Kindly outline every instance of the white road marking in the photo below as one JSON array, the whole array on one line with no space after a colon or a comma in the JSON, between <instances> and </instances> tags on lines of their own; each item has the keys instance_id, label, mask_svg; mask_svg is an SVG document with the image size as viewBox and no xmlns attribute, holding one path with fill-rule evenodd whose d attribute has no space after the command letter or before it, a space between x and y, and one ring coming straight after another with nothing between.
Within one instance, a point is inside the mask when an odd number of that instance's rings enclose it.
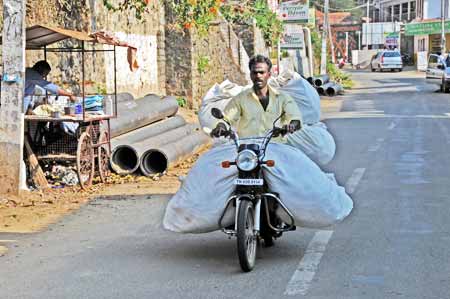
<instances>
[{"instance_id":1,"label":"white road marking","mask_svg":"<svg viewBox=\"0 0 450 299\"><path fill-rule=\"evenodd\" d=\"M327 245L334 231L327 231L325 230L316 232L313 238L309 244L304 255L286 288L284 295L292 296L295 295L306 295L312 280L314 277L322 257L326 249L326 245Z\"/></svg>"},{"instance_id":2,"label":"white road marking","mask_svg":"<svg viewBox=\"0 0 450 299\"><path fill-rule=\"evenodd\" d=\"M369 147L368 150L370 152L376 152L381 146L381 144L376 144L374 145Z\"/></svg>"},{"instance_id":3,"label":"white road marking","mask_svg":"<svg viewBox=\"0 0 450 299\"><path fill-rule=\"evenodd\" d=\"M285 290L284 295L290 296L301 295L306 295L320 263L322 257L326 249L326 247L334 231L326 230L316 231L314 236L308 245L304 255L298 265ZM358 168L353 171L352 175L348 180L346 184L346 189L348 194L352 194L356 188L364 174L366 168Z\"/></svg>"},{"instance_id":4,"label":"white road marking","mask_svg":"<svg viewBox=\"0 0 450 299\"><path fill-rule=\"evenodd\" d=\"M345 186L345 188L348 194L352 194L355 190L358 185L364 174L366 169L364 168L358 168L354 170L351 176L348 180Z\"/></svg>"},{"instance_id":5,"label":"white road marking","mask_svg":"<svg viewBox=\"0 0 450 299\"><path fill-rule=\"evenodd\" d=\"M369 147L368 151L370 152L374 152L379 151L377 150L381 147L381 143L385 140L382 138L378 138L377 141L378 142L374 145Z\"/></svg>"},{"instance_id":6,"label":"white road marking","mask_svg":"<svg viewBox=\"0 0 450 299\"><path fill-rule=\"evenodd\" d=\"M392 122L391 123L388 128L388 130L391 130L395 128L396 127L396 123Z\"/></svg>"}]
</instances>

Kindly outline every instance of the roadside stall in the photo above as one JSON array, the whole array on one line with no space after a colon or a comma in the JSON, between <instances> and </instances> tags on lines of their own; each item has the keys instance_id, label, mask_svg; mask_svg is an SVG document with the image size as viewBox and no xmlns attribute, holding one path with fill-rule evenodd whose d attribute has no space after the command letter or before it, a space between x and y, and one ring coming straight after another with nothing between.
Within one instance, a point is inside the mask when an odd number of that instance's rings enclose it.
<instances>
[{"instance_id":1,"label":"roadside stall","mask_svg":"<svg viewBox=\"0 0 450 299\"><path fill-rule=\"evenodd\" d=\"M32 51L43 51L45 61L48 53L81 53L81 73L80 92L75 95L79 101L72 103L57 100L50 101L48 95L44 94L44 105L39 109L40 113L34 113L30 115L25 115L26 132L25 137L25 145L28 156L32 155L42 163L53 161L71 164L75 170L78 177L73 179L78 182L82 188L91 185L96 172L104 183L110 174L109 157L111 152L110 133L110 119L117 117L116 46L129 46L112 38L99 38L93 34L39 25L35 25L26 29L26 49ZM89 94L85 89L86 83L86 64L95 62L88 59L94 56L89 55L98 52L113 52L114 78L113 93ZM67 39L72 39L77 46L71 47L48 47L51 45Z\"/></svg>"}]
</instances>

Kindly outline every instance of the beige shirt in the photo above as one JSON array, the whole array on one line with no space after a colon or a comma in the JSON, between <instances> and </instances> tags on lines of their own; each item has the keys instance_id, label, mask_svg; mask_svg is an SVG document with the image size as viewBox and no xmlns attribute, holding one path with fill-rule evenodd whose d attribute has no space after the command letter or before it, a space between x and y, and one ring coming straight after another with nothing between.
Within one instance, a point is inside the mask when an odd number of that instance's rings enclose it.
<instances>
[{"instance_id":1,"label":"beige shirt","mask_svg":"<svg viewBox=\"0 0 450 299\"><path fill-rule=\"evenodd\" d=\"M301 113L295 101L289 96L280 92L269 86L269 102L265 111L258 98L252 88L246 89L231 100L224 110L224 116L238 132L239 137L257 137L265 136L269 130L273 128L273 122L285 111L284 115L277 124L278 127L289 124L291 120L301 120ZM276 141L281 142L286 142L279 137Z\"/></svg>"}]
</instances>

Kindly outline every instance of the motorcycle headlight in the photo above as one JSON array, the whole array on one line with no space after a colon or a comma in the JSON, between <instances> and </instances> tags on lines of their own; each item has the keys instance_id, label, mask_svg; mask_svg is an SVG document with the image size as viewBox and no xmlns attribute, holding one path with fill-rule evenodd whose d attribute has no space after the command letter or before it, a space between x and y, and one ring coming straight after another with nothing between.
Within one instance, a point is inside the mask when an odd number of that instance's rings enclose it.
<instances>
[{"instance_id":1,"label":"motorcycle headlight","mask_svg":"<svg viewBox=\"0 0 450 299\"><path fill-rule=\"evenodd\" d=\"M244 171L250 171L256 168L258 164L258 157L253 151L249 150L243 150L243 151L239 153L237 158L236 161L238 168Z\"/></svg>"}]
</instances>

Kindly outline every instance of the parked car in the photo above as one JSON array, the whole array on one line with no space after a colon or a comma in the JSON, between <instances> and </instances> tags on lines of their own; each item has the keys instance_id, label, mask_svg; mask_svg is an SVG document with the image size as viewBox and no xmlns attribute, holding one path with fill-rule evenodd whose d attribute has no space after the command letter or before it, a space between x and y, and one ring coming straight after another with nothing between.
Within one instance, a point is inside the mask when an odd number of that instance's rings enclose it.
<instances>
[{"instance_id":1,"label":"parked car","mask_svg":"<svg viewBox=\"0 0 450 299\"><path fill-rule=\"evenodd\" d=\"M382 51L373 56L371 61L370 63L371 71L373 72L377 70L381 72L382 71L388 69L392 71L396 70L401 71L402 71L403 67L402 58L400 52L395 50L390 50L388 51Z\"/></svg>"},{"instance_id":2,"label":"parked car","mask_svg":"<svg viewBox=\"0 0 450 299\"><path fill-rule=\"evenodd\" d=\"M441 91L448 92L450 88L450 56L448 55L440 60L439 55L435 54L430 54L428 59L428 63L426 73L426 79L427 83L439 86Z\"/></svg>"}]
</instances>

